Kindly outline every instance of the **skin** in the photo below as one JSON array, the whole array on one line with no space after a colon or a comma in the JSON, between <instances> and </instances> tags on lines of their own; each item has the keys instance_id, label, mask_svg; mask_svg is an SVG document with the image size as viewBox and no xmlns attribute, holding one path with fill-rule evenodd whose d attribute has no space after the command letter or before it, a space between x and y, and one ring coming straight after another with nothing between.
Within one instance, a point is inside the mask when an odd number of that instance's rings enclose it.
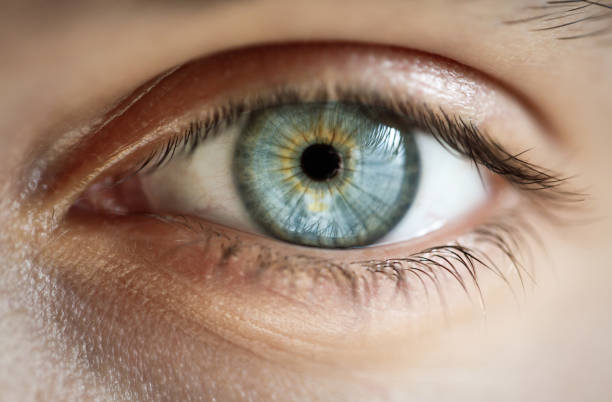
<instances>
[{"instance_id":1,"label":"skin","mask_svg":"<svg viewBox=\"0 0 612 402\"><path fill-rule=\"evenodd\" d=\"M536 1L352 1L263 1L168 5L124 2L120 5L89 3L73 7L38 4L7 5L2 13L0 129L0 257L0 394L3 400L503 400L514 401L606 400L611 393L610 376L612 322L609 317L611 271L608 256L612 225L608 209L612 202L611 160L612 58L609 35L564 42L556 38L588 28L534 32L538 24L503 25L503 21L533 16L526 7L542 5ZM543 245L534 245L529 263L538 284L515 288L517 297L497 285L487 286L486 317L457 293L448 296L452 306L445 315L433 307L431 315L382 304L368 311L352 307L342 291L329 297L324 308L310 307L308 297L288 301L239 278L245 261L256 259L258 253L210 257L210 266L226 261L226 274L205 281L195 268L198 253L163 253L158 246L189 238L189 233L137 218L99 221L87 216L57 217L50 211L66 211L84 185L70 170L58 186L45 187L53 161L64 161L95 120L116 109L117 101L162 72L193 59L232 48L265 43L328 40L392 45L443 57L475 71L517 106L529 129L498 139L513 149L535 148L529 157L571 179L570 185L589 195L567 222L554 226L535 213L531 220ZM419 250L416 244L398 245L361 254L375 256ZM275 251L284 252L288 246L256 237ZM466 228L456 227L439 236L451 240ZM210 230L228 235L228 244L237 234L211 224ZM81 159L97 161L93 150ZM333 294L331 288L321 288L320 294Z\"/></svg>"}]
</instances>

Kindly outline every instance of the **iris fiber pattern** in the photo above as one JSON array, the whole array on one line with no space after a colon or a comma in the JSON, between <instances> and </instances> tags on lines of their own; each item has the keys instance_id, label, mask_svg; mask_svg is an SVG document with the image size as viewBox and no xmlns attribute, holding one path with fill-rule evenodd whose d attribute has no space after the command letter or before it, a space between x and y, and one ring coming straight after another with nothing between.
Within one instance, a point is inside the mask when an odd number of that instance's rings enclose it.
<instances>
[{"instance_id":1,"label":"iris fiber pattern","mask_svg":"<svg viewBox=\"0 0 612 402\"><path fill-rule=\"evenodd\" d=\"M393 229L409 209L414 200L420 178L420 161L413 130L398 128L399 124L389 124L388 114L375 108L358 105L338 103L302 103L276 106L253 112L246 123L236 146L233 165L235 181L248 213L263 230L280 239L302 245L335 248L363 246L375 242Z\"/></svg>"}]
</instances>

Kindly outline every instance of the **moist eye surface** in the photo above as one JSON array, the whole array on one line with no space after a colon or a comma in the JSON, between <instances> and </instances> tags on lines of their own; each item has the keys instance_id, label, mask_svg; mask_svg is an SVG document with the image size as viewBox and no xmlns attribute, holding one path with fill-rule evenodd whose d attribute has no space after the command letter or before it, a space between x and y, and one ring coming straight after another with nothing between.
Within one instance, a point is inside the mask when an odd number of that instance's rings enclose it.
<instances>
[{"instance_id":1,"label":"moist eye surface","mask_svg":"<svg viewBox=\"0 0 612 402\"><path fill-rule=\"evenodd\" d=\"M420 168L419 154L413 133L408 129L401 129L385 124L382 112L370 107L335 102L282 105L254 112L250 117L237 143L233 163L234 177L243 202L252 219L270 234L284 240L304 245L323 247L350 247L371 244L392 230L412 205L419 184Z\"/></svg>"}]
</instances>

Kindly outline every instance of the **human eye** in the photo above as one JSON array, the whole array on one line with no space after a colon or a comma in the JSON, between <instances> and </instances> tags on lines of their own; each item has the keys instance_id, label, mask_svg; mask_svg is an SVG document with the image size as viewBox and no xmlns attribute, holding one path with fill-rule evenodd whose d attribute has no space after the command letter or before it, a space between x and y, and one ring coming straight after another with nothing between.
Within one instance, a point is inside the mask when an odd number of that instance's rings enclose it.
<instances>
[{"instance_id":1,"label":"human eye","mask_svg":"<svg viewBox=\"0 0 612 402\"><path fill-rule=\"evenodd\" d=\"M313 80L304 84L309 92L316 86L317 96L304 101L304 89L291 88L291 82L269 93L257 93L248 101L235 100L205 112L215 117L190 122L182 134L171 138L162 149L154 151L138 169L143 172L137 177L151 210L193 215L235 228L271 234L275 237L297 244L331 248L346 248L400 240L419 234L424 234L485 199L484 178L468 160L459 158L435 140L434 131L440 134L461 130L459 121L450 120L442 113L405 99L395 106L396 98L384 99L372 89L370 95L360 94L358 87L351 96L346 90L331 100L320 82ZM337 92L342 92L341 83L334 83ZM101 200L94 199L89 202L100 204ZM392 106L402 110L393 112Z\"/></svg>"},{"instance_id":2,"label":"human eye","mask_svg":"<svg viewBox=\"0 0 612 402\"><path fill-rule=\"evenodd\" d=\"M231 51L196 60L160 77L120 105L121 113L108 120L87 146L96 149L123 136L121 148L110 147L96 158L106 164L89 181L68 214L68 219L109 221L118 228L125 227L154 244L162 237L168 269L177 272L176 261L189 272L210 275L221 265L234 261L226 277L259 277L244 286L272 290L301 302L312 298L325 281L331 281L342 296L350 286L350 303L383 305L397 302L397 289L403 289L404 303L430 292L449 292L451 280L463 292L476 292L483 298L478 277L489 274L507 283L516 278L523 283L530 274L516 259L518 240L527 234L533 206L543 202L558 206L573 197L562 189L563 179L523 158L519 142L502 146L503 136L536 131L538 126L502 88L464 66L418 52L374 46L337 44L271 45ZM373 285L383 289L375 301L367 293ZM341 306L349 302L338 295ZM294 292L298 279L302 289Z\"/></svg>"},{"instance_id":3,"label":"human eye","mask_svg":"<svg viewBox=\"0 0 612 402\"><path fill-rule=\"evenodd\" d=\"M266 107L240 117L239 122L216 132L207 131L207 122L193 122L185 135L207 140L203 143L183 139L180 143L188 148L173 148L173 158L161 156L148 163L154 167L139 178L147 200L154 210L196 215L227 226L270 235L295 244L331 248L344 248L395 242L426 234L485 199L485 186L473 165L450 152L431 135L418 130L415 119L424 124L428 118L440 128L440 120L428 109L401 116L379 106L366 106L362 103L333 101L297 103L295 96L292 103Z\"/></svg>"}]
</instances>

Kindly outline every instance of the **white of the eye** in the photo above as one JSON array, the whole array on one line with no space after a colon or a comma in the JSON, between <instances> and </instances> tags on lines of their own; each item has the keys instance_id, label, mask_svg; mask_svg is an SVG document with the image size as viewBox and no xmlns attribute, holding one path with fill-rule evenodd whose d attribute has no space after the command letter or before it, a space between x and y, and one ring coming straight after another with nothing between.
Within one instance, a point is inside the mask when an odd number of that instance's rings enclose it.
<instances>
[{"instance_id":1,"label":"white of the eye","mask_svg":"<svg viewBox=\"0 0 612 402\"><path fill-rule=\"evenodd\" d=\"M425 235L441 228L450 222L459 219L484 204L488 196L487 184L483 182L474 163L470 160L455 153L445 148L430 135L418 132L415 137L420 156L421 170L420 182L414 202L405 215L395 228L376 244L393 243Z\"/></svg>"},{"instance_id":2,"label":"white of the eye","mask_svg":"<svg viewBox=\"0 0 612 402\"><path fill-rule=\"evenodd\" d=\"M214 137L210 138L189 157L178 157L159 170L143 177L143 188L153 208L159 210L199 216L214 222L245 231L260 232L246 211L235 186L232 174L232 162L235 144L241 129L242 124L236 124ZM421 173L419 185L414 202L397 226L376 244L385 244L403 241L430 233L476 209L486 201L488 191L473 163L447 150L430 135L418 132L415 136L421 162Z\"/></svg>"},{"instance_id":3,"label":"white of the eye","mask_svg":"<svg viewBox=\"0 0 612 402\"><path fill-rule=\"evenodd\" d=\"M232 163L235 144L242 128L242 123L237 123L224 130L217 135L209 138L188 157L179 156L172 159L169 163L153 173L144 175L142 182L143 189L152 207L157 210L199 216L214 222L238 229L250 231L258 231L247 212L235 186L232 174Z\"/></svg>"}]
</instances>

